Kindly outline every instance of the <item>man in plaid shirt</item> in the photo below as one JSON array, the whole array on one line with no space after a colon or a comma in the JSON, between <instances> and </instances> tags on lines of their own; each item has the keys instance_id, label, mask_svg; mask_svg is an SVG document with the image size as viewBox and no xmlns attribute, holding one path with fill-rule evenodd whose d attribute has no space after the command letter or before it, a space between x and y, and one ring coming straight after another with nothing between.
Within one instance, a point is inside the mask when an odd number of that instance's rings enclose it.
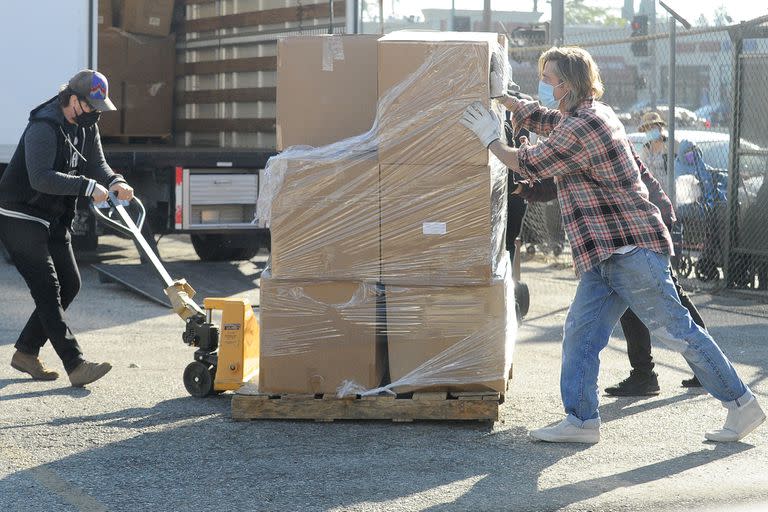
<instances>
[{"instance_id":1,"label":"man in plaid shirt","mask_svg":"<svg viewBox=\"0 0 768 512\"><path fill-rule=\"evenodd\" d=\"M564 326L561 377L561 393L567 417L556 425L531 431L532 438L545 441L595 443L599 441L598 387L599 353L607 344L615 324L629 306L654 335L682 354L705 388L729 410L723 428L704 434L708 440L723 442L740 440L765 421L765 414L751 392L709 334L694 323L688 311L680 303L669 271L669 257L673 250L672 241L659 210L651 201L623 126L611 108L597 101L604 90L597 66L589 53L580 48L566 47L547 50L539 59L539 104L503 96L499 99L512 113L512 124L549 137L543 142L514 149L500 141L500 123L496 114L477 102L468 107L461 120L509 169L534 182L553 177L577 273L580 280Z\"/></svg>"}]
</instances>

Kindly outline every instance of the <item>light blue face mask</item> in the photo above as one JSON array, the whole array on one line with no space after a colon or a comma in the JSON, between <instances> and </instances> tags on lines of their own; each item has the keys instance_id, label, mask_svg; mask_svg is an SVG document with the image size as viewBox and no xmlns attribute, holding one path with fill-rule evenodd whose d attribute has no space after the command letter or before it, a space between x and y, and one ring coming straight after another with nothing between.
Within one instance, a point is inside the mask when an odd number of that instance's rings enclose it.
<instances>
[{"instance_id":1,"label":"light blue face mask","mask_svg":"<svg viewBox=\"0 0 768 512\"><path fill-rule=\"evenodd\" d=\"M647 141L649 142L653 142L660 139L661 137L661 133L659 128L653 128L645 132L645 136Z\"/></svg>"},{"instance_id":2,"label":"light blue face mask","mask_svg":"<svg viewBox=\"0 0 768 512\"><path fill-rule=\"evenodd\" d=\"M539 102L544 106L550 109L558 109L561 101L556 99L554 95L554 88L563 84L565 82L562 82L554 86L540 80L538 87L538 94Z\"/></svg>"}]
</instances>

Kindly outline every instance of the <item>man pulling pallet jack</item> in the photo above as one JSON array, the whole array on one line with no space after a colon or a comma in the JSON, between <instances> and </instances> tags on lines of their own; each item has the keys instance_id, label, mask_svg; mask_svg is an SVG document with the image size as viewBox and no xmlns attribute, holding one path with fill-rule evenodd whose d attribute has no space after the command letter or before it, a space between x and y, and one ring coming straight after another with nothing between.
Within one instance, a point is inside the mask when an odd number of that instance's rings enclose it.
<instances>
[{"instance_id":1,"label":"man pulling pallet jack","mask_svg":"<svg viewBox=\"0 0 768 512\"><path fill-rule=\"evenodd\" d=\"M101 222L134 240L138 249L146 258L161 280L174 312L187 323L182 338L185 343L196 348L193 362L186 367L183 377L185 387L190 394L197 397L203 397L228 390L236 390L255 375L259 367L259 324L248 300L244 298L204 298L204 310L192 300L196 292L185 279L173 279L141 233L146 212L140 200L134 196L132 203L138 211L138 217L136 222L114 194L110 193L107 203L109 210L106 215L101 207L91 204L92 210ZM214 311L221 319L218 325L213 321ZM115 213L121 222L114 218Z\"/></svg>"}]
</instances>

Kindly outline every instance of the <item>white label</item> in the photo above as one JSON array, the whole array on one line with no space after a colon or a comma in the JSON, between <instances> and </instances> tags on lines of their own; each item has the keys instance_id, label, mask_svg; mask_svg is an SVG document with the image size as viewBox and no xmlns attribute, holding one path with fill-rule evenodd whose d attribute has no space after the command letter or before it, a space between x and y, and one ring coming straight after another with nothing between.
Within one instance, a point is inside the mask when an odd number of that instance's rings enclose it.
<instances>
[{"instance_id":1,"label":"white label","mask_svg":"<svg viewBox=\"0 0 768 512\"><path fill-rule=\"evenodd\" d=\"M447 226L445 222L423 222L422 230L424 235L443 235L447 233Z\"/></svg>"},{"instance_id":2,"label":"white label","mask_svg":"<svg viewBox=\"0 0 768 512\"><path fill-rule=\"evenodd\" d=\"M152 26L159 27L160 25L160 18L158 17L149 17L148 23Z\"/></svg>"},{"instance_id":3,"label":"white label","mask_svg":"<svg viewBox=\"0 0 768 512\"><path fill-rule=\"evenodd\" d=\"M216 164L217 167L233 167L233 163L232 162L218 161Z\"/></svg>"}]
</instances>

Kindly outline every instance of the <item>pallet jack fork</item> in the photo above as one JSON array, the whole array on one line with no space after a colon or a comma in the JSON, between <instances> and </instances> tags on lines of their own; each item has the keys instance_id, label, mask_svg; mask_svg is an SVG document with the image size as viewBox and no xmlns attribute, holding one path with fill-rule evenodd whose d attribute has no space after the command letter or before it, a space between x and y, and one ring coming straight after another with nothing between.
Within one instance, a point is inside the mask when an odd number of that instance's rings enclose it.
<instances>
[{"instance_id":1,"label":"pallet jack fork","mask_svg":"<svg viewBox=\"0 0 768 512\"><path fill-rule=\"evenodd\" d=\"M114 194L110 193L107 201L108 211L91 203L91 209L99 221L134 240L138 249L146 258L164 285L164 291L171 303L174 312L184 320L186 325L182 337L184 343L196 348L193 362L186 367L183 376L184 386L190 394L198 398L237 389L258 373L260 345L258 321L248 300L244 298L205 298L203 302L204 310L192 300L196 292L185 279L172 279L159 258L142 235L141 231L146 214L143 204L135 196L131 203L139 213L136 222Z\"/></svg>"}]
</instances>

